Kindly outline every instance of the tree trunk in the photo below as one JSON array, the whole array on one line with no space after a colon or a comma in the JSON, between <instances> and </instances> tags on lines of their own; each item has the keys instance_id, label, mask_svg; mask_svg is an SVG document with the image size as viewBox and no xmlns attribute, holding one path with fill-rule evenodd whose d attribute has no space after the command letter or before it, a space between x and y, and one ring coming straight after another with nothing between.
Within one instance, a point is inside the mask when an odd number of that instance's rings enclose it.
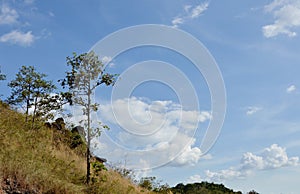
<instances>
[{"instance_id":1,"label":"tree trunk","mask_svg":"<svg viewBox=\"0 0 300 194\"><path fill-rule=\"evenodd\" d=\"M34 125L36 112L37 104L37 97L35 97L34 105L34 109L32 117L32 123L31 127L33 130Z\"/></svg>"},{"instance_id":2,"label":"tree trunk","mask_svg":"<svg viewBox=\"0 0 300 194\"><path fill-rule=\"evenodd\" d=\"M86 181L88 185L90 181L90 150L88 145L87 147L87 178Z\"/></svg>"},{"instance_id":3,"label":"tree trunk","mask_svg":"<svg viewBox=\"0 0 300 194\"><path fill-rule=\"evenodd\" d=\"M25 121L27 124L28 119L29 109L30 104L30 100L28 99L27 98L26 105L26 111L25 115L26 114Z\"/></svg>"},{"instance_id":4,"label":"tree trunk","mask_svg":"<svg viewBox=\"0 0 300 194\"><path fill-rule=\"evenodd\" d=\"M90 81L89 83L88 96L87 113L88 120L87 135L87 179L86 181L88 185L90 181L90 144L91 136L90 132L91 134L90 121L90 110L91 100L90 98L91 94L90 85Z\"/></svg>"}]
</instances>

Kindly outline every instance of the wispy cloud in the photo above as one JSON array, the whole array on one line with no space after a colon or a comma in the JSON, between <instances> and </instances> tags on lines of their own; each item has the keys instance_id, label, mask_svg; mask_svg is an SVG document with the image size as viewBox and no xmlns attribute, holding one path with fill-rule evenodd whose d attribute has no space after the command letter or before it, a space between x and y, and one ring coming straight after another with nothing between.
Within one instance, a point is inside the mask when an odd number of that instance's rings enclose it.
<instances>
[{"instance_id":1,"label":"wispy cloud","mask_svg":"<svg viewBox=\"0 0 300 194\"><path fill-rule=\"evenodd\" d=\"M296 86L294 85L290 85L286 90L287 93L291 93L295 91L296 90Z\"/></svg>"},{"instance_id":2,"label":"wispy cloud","mask_svg":"<svg viewBox=\"0 0 300 194\"><path fill-rule=\"evenodd\" d=\"M27 4L32 4L36 1L34 0L24 0L24 3Z\"/></svg>"},{"instance_id":3,"label":"wispy cloud","mask_svg":"<svg viewBox=\"0 0 300 194\"><path fill-rule=\"evenodd\" d=\"M225 180L235 179L239 179L244 178L252 174L258 170L265 170L276 169L289 166L299 166L299 157L288 157L287 152L286 154L286 149L281 147L276 144L271 145L271 146L264 149L261 154L257 155L250 152L245 153L241 159L239 165L231 167L230 168L214 172L209 170L206 171L206 176L204 180L212 181L221 182ZM200 176L193 176L188 180L192 180L196 178L200 178Z\"/></svg>"},{"instance_id":4,"label":"wispy cloud","mask_svg":"<svg viewBox=\"0 0 300 194\"><path fill-rule=\"evenodd\" d=\"M0 13L0 25L9 24L11 24L16 23L19 16L16 10L11 8L7 5L6 6L5 4L1 6Z\"/></svg>"},{"instance_id":5,"label":"wispy cloud","mask_svg":"<svg viewBox=\"0 0 300 194\"><path fill-rule=\"evenodd\" d=\"M263 109L261 107L251 106L249 107L247 107L246 115L247 114L248 115L252 115L261 110Z\"/></svg>"},{"instance_id":6,"label":"wispy cloud","mask_svg":"<svg viewBox=\"0 0 300 194\"><path fill-rule=\"evenodd\" d=\"M10 32L1 36L0 38L0 42L6 42L12 44L14 44L22 46L29 46L34 42L36 38L35 37L32 33L32 31L29 31L25 33L17 30L14 30Z\"/></svg>"},{"instance_id":7,"label":"wispy cloud","mask_svg":"<svg viewBox=\"0 0 300 194\"><path fill-rule=\"evenodd\" d=\"M300 26L300 0L274 0L273 2L265 6L265 11L272 14L275 20L273 24L266 25L262 27L262 29L264 36L268 38L278 36L276 35L284 34L290 37L293 37L297 35L296 31L294 30L295 28Z\"/></svg>"},{"instance_id":8,"label":"wispy cloud","mask_svg":"<svg viewBox=\"0 0 300 194\"><path fill-rule=\"evenodd\" d=\"M196 6L189 5L185 5L183 8L185 12L185 13L175 17L172 21L172 23L173 27L177 27L176 28L188 21L199 17L202 13L208 9L209 3L207 2L205 2Z\"/></svg>"}]
</instances>

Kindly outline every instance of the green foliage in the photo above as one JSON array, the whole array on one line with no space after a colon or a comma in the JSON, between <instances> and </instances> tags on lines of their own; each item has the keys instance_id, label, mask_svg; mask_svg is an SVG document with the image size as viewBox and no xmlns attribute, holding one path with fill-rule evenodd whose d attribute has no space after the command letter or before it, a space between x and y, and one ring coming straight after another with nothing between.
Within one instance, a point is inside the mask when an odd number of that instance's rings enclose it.
<instances>
[{"instance_id":1,"label":"green foliage","mask_svg":"<svg viewBox=\"0 0 300 194\"><path fill-rule=\"evenodd\" d=\"M64 98L61 94L46 94L42 97L44 98L39 98L37 105L36 117L43 117L45 120L50 119L54 119L54 112L52 111L58 112L62 111L62 106L67 103L66 102Z\"/></svg>"},{"instance_id":2,"label":"green foliage","mask_svg":"<svg viewBox=\"0 0 300 194\"><path fill-rule=\"evenodd\" d=\"M155 187L155 182L154 182L156 179L156 177L145 177L141 178L141 179L139 183L139 186L148 190L153 190Z\"/></svg>"},{"instance_id":3,"label":"green foliage","mask_svg":"<svg viewBox=\"0 0 300 194\"><path fill-rule=\"evenodd\" d=\"M254 190L252 190L247 193L248 194L260 194Z\"/></svg>"},{"instance_id":4,"label":"green foliage","mask_svg":"<svg viewBox=\"0 0 300 194\"><path fill-rule=\"evenodd\" d=\"M72 133L71 137L70 146L71 149L74 149L79 146L84 144L85 143L82 138L78 133Z\"/></svg>"},{"instance_id":5,"label":"green foliage","mask_svg":"<svg viewBox=\"0 0 300 194\"><path fill-rule=\"evenodd\" d=\"M156 177L142 177L139 182L139 186L148 190L153 191L157 193L168 194L170 193L170 188L168 184L161 184L162 181L160 181L156 180Z\"/></svg>"},{"instance_id":6,"label":"green foliage","mask_svg":"<svg viewBox=\"0 0 300 194\"><path fill-rule=\"evenodd\" d=\"M40 106L39 101L49 96L50 93L56 88L51 81L45 80L46 75L38 72L36 70L33 66L23 66L16 75L16 78L7 85L11 88L11 94L7 101L10 105L18 106L17 105L22 107L24 104L26 105L25 110L26 118L26 122L28 117L30 108L33 108L32 124L37 116L44 116L50 111L42 111L43 106Z\"/></svg>"},{"instance_id":7,"label":"green foliage","mask_svg":"<svg viewBox=\"0 0 300 194\"><path fill-rule=\"evenodd\" d=\"M97 161L96 162L92 162L92 167L95 175L98 176L99 176L99 172L103 170L106 170L107 172L107 169L104 164Z\"/></svg>"},{"instance_id":8,"label":"green foliage","mask_svg":"<svg viewBox=\"0 0 300 194\"><path fill-rule=\"evenodd\" d=\"M175 194L243 194L240 191L236 192L231 189L226 188L223 184L219 184L204 182L200 182L202 183L197 183L189 184L185 185L181 183L176 185L175 187L171 188L171 191Z\"/></svg>"},{"instance_id":9,"label":"green foliage","mask_svg":"<svg viewBox=\"0 0 300 194\"><path fill-rule=\"evenodd\" d=\"M0 70L0 81L2 81L6 79L6 75L5 75L1 73L1 68ZM2 95L3 94L0 94L0 98Z\"/></svg>"},{"instance_id":10,"label":"green foliage","mask_svg":"<svg viewBox=\"0 0 300 194\"><path fill-rule=\"evenodd\" d=\"M135 174L133 170L117 166L118 165L110 165L109 168L113 170L115 172L122 176L122 177L127 179L133 182L136 182L135 178L136 178Z\"/></svg>"},{"instance_id":11,"label":"green foliage","mask_svg":"<svg viewBox=\"0 0 300 194\"><path fill-rule=\"evenodd\" d=\"M0 70L0 81L5 80L6 79L6 75L5 75L1 73L1 68Z\"/></svg>"}]
</instances>

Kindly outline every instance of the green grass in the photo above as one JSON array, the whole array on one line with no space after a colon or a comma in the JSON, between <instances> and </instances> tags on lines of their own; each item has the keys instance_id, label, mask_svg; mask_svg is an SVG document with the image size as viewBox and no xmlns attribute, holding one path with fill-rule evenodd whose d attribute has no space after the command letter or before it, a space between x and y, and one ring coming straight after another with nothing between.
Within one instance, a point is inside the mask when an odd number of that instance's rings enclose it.
<instances>
[{"instance_id":1,"label":"green grass","mask_svg":"<svg viewBox=\"0 0 300 194\"><path fill-rule=\"evenodd\" d=\"M94 193L111 194L116 193L120 194L125 193L150 193L147 191L142 192L142 189L131 183L131 181L123 177L118 173L112 170L105 171L101 171L98 176L94 175L93 184L88 186L84 183L86 170L86 162L83 153L84 147L79 147L74 150L70 148L69 144L70 132L62 132L44 127L42 123L38 123L33 130L30 124L25 123L25 117L21 114L9 109L0 102L0 193L9 185L14 189L24 192L31 193Z\"/></svg>"}]
</instances>

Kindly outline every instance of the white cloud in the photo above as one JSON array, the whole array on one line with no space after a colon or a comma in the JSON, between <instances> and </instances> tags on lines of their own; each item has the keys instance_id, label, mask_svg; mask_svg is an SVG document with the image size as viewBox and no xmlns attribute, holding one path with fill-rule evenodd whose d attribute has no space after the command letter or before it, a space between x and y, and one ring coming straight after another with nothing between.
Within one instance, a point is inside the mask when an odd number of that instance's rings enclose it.
<instances>
[{"instance_id":1,"label":"white cloud","mask_svg":"<svg viewBox=\"0 0 300 194\"><path fill-rule=\"evenodd\" d=\"M207 2L205 2L196 6L186 5L183 8L185 12L185 13L179 16L175 17L172 21L172 23L173 27L177 28L180 25L189 20L198 18L202 13L208 9L209 3Z\"/></svg>"},{"instance_id":2,"label":"white cloud","mask_svg":"<svg viewBox=\"0 0 300 194\"><path fill-rule=\"evenodd\" d=\"M206 11L209 5L209 4L210 3L206 2L204 3L203 3L193 8L190 13L189 17L193 18L197 18L198 17L205 11Z\"/></svg>"},{"instance_id":3,"label":"white cloud","mask_svg":"<svg viewBox=\"0 0 300 194\"><path fill-rule=\"evenodd\" d=\"M264 168L264 164L263 157L261 156L254 155L253 153L249 152L248 152L244 154L241 160L242 166L241 168L244 170L253 169L262 169Z\"/></svg>"},{"instance_id":4,"label":"white cloud","mask_svg":"<svg viewBox=\"0 0 300 194\"><path fill-rule=\"evenodd\" d=\"M233 168L229 168L229 169L222 170L218 172L214 172L207 170L206 173L206 180L212 181L221 182L224 180L228 180L244 178L245 176L245 172L237 170Z\"/></svg>"},{"instance_id":5,"label":"white cloud","mask_svg":"<svg viewBox=\"0 0 300 194\"><path fill-rule=\"evenodd\" d=\"M19 16L16 10L13 9L6 5L2 5L0 15L0 25L7 24L11 24L16 23Z\"/></svg>"},{"instance_id":6,"label":"white cloud","mask_svg":"<svg viewBox=\"0 0 300 194\"><path fill-rule=\"evenodd\" d=\"M114 100L111 104L103 104L100 108L99 117L103 119L104 121L121 127L120 131L115 131L116 135L114 135L115 140L118 144L133 150L140 150L140 152L126 156L131 158L130 161L134 163L138 157L149 158L147 161L151 167L157 165L172 161L170 165L174 166L195 165L201 159L210 159L211 155L206 155L204 156L199 147L195 146L196 140L193 136L195 131L198 127L198 124L210 120L211 116L210 112L204 111L200 112L191 110L182 110L181 106L171 101L149 101L139 98L133 97L131 98ZM121 152L120 150L116 152L109 152L111 158L115 155L119 157L123 156L117 155ZM147 157L142 155L146 153ZM140 164L135 164L131 166L139 165Z\"/></svg>"},{"instance_id":7,"label":"white cloud","mask_svg":"<svg viewBox=\"0 0 300 194\"><path fill-rule=\"evenodd\" d=\"M192 175L194 176L190 176L187 181L189 183L193 183L202 182L203 181L200 175Z\"/></svg>"},{"instance_id":8,"label":"white cloud","mask_svg":"<svg viewBox=\"0 0 300 194\"><path fill-rule=\"evenodd\" d=\"M187 133L193 132L196 129L199 122L204 122L210 119L211 115L210 112L206 111L199 112L190 110L182 110L180 105L176 104L171 101L154 101L148 102L140 98L133 97L129 98L116 100L111 103L113 104L102 105L101 107L102 117L108 121L119 125L123 128L128 130L134 133L141 134L151 134L157 132L164 132L166 137L170 138L170 129L174 133L179 130L179 128Z\"/></svg>"},{"instance_id":9,"label":"white cloud","mask_svg":"<svg viewBox=\"0 0 300 194\"><path fill-rule=\"evenodd\" d=\"M246 115L247 114L248 115L252 115L261 110L263 109L261 107L251 106L249 107L247 107Z\"/></svg>"},{"instance_id":10,"label":"white cloud","mask_svg":"<svg viewBox=\"0 0 300 194\"><path fill-rule=\"evenodd\" d=\"M29 31L25 33L21 32L17 30L14 30L10 32L1 36L0 38L0 42L7 42L13 44L15 44L23 46L29 46L35 41L35 37L32 33L32 31Z\"/></svg>"},{"instance_id":11,"label":"white cloud","mask_svg":"<svg viewBox=\"0 0 300 194\"><path fill-rule=\"evenodd\" d=\"M293 37L297 35L297 34L293 29L300 26L300 1L298 0L274 0L273 2L265 6L265 11L272 14L275 20L273 24L266 25L262 27L263 32L264 36L268 38L276 36L280 34L284 34L290 37Z\"/></svg>"},{"instance_id":12,"label":"white cloud","mask_svg":"<svg viewBox=\"0 0 300 194\"><path fill-rule=\"evenodd\" d=\"M287 93L291 93L295 91L296 90L296 86L294 85L290 85L292 86L289 86L286 90Z\"/></svg>"},{"instance_id":13,"label":"white cloud","mask_svg":"<svg viewBox=\"0 0 300 194\"><path fill-rule=\"evenodd\" d=\"M201 159L211 159L212 157L212 156L208 154L209 155L203 155L203 154L200 149L201 148L196 147L192 147L192 146L194 143L185 148L182 153L177 157L175 159L172 163L174 166L182 166L187 165L192 166L196 165L199 161Z\"/></svg>"},{"instance_id":14,"label":"white cloud","mask_svg":"<svg viewBox=\"0 0 300 194\"><path fill-rule=\"evenodd\" d=\"M286 149L281 147L276 144L274 144L269 147L270 148L265 148L261 156L263 160L263 165L262 169L267 169L280 168L286 166L297 166L299 163L299 157L290 157L290 158L287 156Z\"/></svg>"},{"instance_id":15,"label":"white cloud","mask_svg":"<svg viewBox=\"0 0 300 194\"><path fill-rule=\"evenodd\" d=\"M192 7L192 5L185 5L184 8L184 10L188 13Z\"/></svg>"},{"instance_id":16,"label":"white cloud","mask_svg":"<svg viewBox=\"0 0 300 194\"><path fill-rule=\"evenodd\" d=\"M248 176L258 170L265 170L276 169L289 166L299 166L299 157L288 157L287 152L286 154L286 149L281 147L276 144L274 144L269 147L264 149L261 154L257 155L250 152L245 153L240 161L240 163L238 166L234 166L227 169L222 170L215 172L208 170L206 171L206 175L205 180L212 181L221 182L225 180L238 179L244 178Z\"/></svg>"},{"instance_id":17,"label":"white cloud","mask_svg":"<svg viewBox=\"0 0 300 194\"><path fill-rule=\"evenodd\" d=\"M173 19L172 22L173 27L176 27L176 29L179 25L184 23L184 19L179 17L177 17Z\"/></svg>"}]
</instances>

